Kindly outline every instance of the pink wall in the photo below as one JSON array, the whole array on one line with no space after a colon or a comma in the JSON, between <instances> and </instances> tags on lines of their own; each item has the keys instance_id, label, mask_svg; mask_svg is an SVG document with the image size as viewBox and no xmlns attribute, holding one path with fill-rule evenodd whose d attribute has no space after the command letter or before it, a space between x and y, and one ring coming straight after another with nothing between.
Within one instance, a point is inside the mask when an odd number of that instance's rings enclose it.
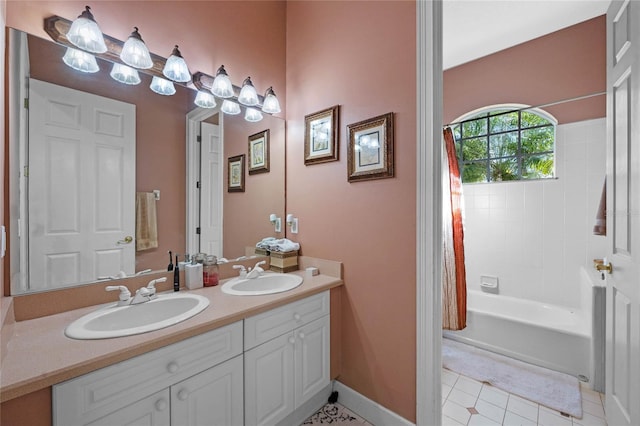
<instances>
[{"instance_id":1,"label":"pink wall","mask_svg":"<svg viewBox=\"0 0 640 426\"><path fill-rule=\"evenodd\" d=\"M177 42L192 72L201 71L212 74L223 63L235 85L239 85L248 74L259 92L273 84L284 112L286 105L285 68L285 1L220 1L212 2L190 1L173 2L155 1L137 1L119 2L101 1L93 4L92 10L101 28L105 33L122 40L126 39L134 25L138 26L147 45L152 52L166 57ZM139 253L136 269L160 269L168 264L167 249L183 254L185 246L185 150L185 123L184 112L193 108L192 98L185 100L151 94L154 103L166 105L174 110L180 109L183 118L176 120L171 111L165 114L138 111L139 141L138 154L137 191L162 190L158 213L160 248ZM49 40L43 29L43 19L54 14L73 20L83 9L86 3L77 1L12 1L7 3L7 25ZM140 96L130 89L124 96L125 101L136 103ZM80 76L79 84L92 84L93 78ZM59 62L59 56L51 59L52 66ZM144 97L150 93L144 83ZM269 31L265 31L265 23L270 23Z\"/></svg>"},{"instance_id":2,"label":"pink wall","mask_svg":"<svg viewBox=\"0 0 640 426\"><path fill-rule=\"evenodd\" d=\"M449 123L466 113L485 106L507 103L538 105L605 91L606 87L606 18L601 16L445 71L443 76L444 94L444 121ZM606 97L601 96L544 109L556 117L561 124L606 116Z\"/></svg>"},{"instance_id":3,"label":"pink wall","mask_svg":"<svg viewBox=\"0 0 640 426\"><path fill-rule=\"evenodd\" d=\"M342 372L338 379L343 383L409 420L415 421L415 317L415 310L416 130L416 20L415 1L379 1L375 2L287 2L287 212L299 217L299 234L287 236L299 242L304 255L337 260L344 262L344 292L342 300ZM388 179L351 183L347 182L347 125L388 112L395 112L395 155L396 177ZM304 166L304 116L336 104L341 104L339 161L308 166Z\"/></svg>"}]
</instances>

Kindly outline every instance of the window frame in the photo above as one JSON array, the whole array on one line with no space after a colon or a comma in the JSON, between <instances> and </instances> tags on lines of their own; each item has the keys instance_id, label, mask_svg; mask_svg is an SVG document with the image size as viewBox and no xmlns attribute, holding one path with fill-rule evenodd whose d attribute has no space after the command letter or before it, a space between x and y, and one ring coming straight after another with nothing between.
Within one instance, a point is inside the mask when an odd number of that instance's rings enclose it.
<instances>
[{"instance_id":1,"label":"window frame","mask_svg":"<svg viewBox=\"0 0 640 426\"><path fill-rule=\"evenodd\" d=\"M465 114L454 121L451 126L456 146L456 155L459 163L461 179L464 175L464 167L469 164L484 164L486 169L486 181L464 182L463 184L530 181L556 179L557 147L557 119L547 112L541 109L522 104L498 104L477 109ZM552 128L553 145L551 150L526 153L522 152L522 132L527 130L548 128ZM527 178L522 176L523 166L523 159L535 155L547 155L552 154L553 164L551 175L546 177ZM491 156L491 137L507 134L517 132L516 148L516 154L496 157ZM493 180L491 163L496 160L508 160L513 158L517 163L517 178L506 180ZM470 160L463 160L463 147L465 140L484 139L486 150L484 158ZM517 126L509 129L491 132L490 118L517 113ZM463 125L474 121L486 120L486 133L468 137L463 135ZM529 112L548 122L545 124L522 128L522 112ZM456 132L460 137L456 138Z\"/></svg>"}]
</instances>

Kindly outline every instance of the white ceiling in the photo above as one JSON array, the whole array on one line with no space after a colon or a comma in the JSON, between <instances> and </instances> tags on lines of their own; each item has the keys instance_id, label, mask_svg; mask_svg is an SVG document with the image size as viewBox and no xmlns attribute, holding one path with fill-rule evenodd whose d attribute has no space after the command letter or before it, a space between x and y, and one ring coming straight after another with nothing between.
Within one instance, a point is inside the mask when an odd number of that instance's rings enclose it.
<instances>
[{"instance_id":1,"label":"white ceiling","mask_svg":"<svg viewBox=\"0 0 640 426\"><path fill-rule=\"evenodd\" d=\"M606 13L610 0L444 0L443 11L443 69L450 68L575 24Z\"/></svg>"}]
</instances>

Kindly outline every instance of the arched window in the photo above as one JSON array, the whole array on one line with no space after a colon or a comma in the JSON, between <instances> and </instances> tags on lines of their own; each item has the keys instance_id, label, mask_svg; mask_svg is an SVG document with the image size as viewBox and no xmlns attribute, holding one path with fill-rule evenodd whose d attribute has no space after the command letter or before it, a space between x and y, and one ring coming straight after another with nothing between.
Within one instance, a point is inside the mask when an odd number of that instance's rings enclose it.
<instances>
[{"instance_id":1,"label":"arched window","mask_svg":"<svg viewBox=\"0 0 640 426\"><path fill-rule=\"evenodd\" d=\"M512 105L501 105L481 109L463 116L452 128L456 144L456 149L463 183L508 181L553 178L555 169L555 128L557 121L550 115L539 109L527 109Z\"/></svg>"}]
</instances>

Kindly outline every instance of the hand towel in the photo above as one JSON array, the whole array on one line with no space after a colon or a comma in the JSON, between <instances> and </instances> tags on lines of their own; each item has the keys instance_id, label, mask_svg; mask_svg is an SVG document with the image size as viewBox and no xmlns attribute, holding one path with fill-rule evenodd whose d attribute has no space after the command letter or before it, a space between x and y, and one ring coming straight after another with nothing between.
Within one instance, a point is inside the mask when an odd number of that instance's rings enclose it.
<instances>
[{"instance_id":1,"label":"hand towel","mask_svg":"<svg viewBox=\"0 0 640 426\"><path fill-rule=\"evenodd\" d=\"M157 221L155 197L153 193L141 192L136 193L136 251L140 251L158 247Z\"/></svg>"},{"instance_id":2,"label":"hand towel","mask_svg":"<svg viewBox=\"0 0 640 426\"><path fill-rule=\"evenodd\" d=\"M269 250L279 252L289 252L299 250L300 246L299 243L294 242L285 238L284 239L280 239L273 241L269 244Z\"/></svg>"}]
</instances>

